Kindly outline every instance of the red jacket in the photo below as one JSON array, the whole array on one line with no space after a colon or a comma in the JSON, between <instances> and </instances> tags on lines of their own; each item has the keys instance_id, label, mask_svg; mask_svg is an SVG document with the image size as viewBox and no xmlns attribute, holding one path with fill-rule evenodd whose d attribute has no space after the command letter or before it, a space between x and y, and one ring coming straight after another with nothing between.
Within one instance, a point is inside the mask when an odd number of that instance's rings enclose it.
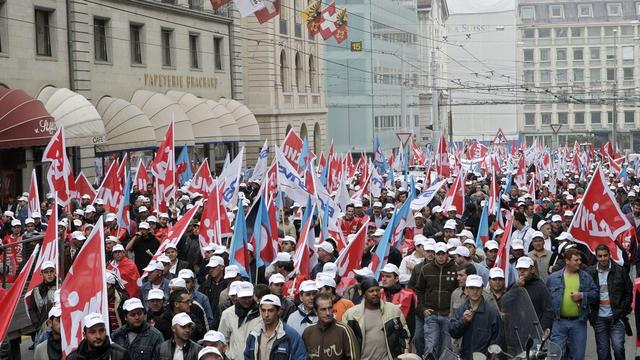
<instances>
[{"instance_id":1,"label":"red jacket","mask_svg":"<svg viewBox=\"0 0 640 360\"><path fill-rule=\"evenodd\" d=\"M116 272L125 283L125 288L130 297L139 297L140 291L137 281L138 281L140 275L139 274L135 263L126 257L123 257L121 261L117 265L114 260L107 264L107 270L111 270Z\"/></svg>"}]
</instances>

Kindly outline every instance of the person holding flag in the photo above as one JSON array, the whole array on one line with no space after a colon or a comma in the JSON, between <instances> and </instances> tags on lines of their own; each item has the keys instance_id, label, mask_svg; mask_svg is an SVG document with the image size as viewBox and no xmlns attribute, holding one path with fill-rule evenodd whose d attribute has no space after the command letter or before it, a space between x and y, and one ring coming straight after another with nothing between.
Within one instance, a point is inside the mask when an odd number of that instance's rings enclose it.
<instances>
[{"instance_id":1,"label":"person holding flag","mask_svg":"<svg viewBox=\"0 0 640 360\"><path fill-rule=\"evenodd\" d=\"M83 330L83 339L79 344L78 348L70 353L65 359L70 360L99 359L122 360L127 360L131 359L128 351L120 345L113 343L108 339L106 326L103 315L99 313L90 313L84 317L82 322Z\"/></svg>"},{"instance_id":2,"label":"person holding flag","mask_svg":"<svg viewBox=\"0 0 640 360\"><path fill-rule=\"evenodd\" d=\"M25 298L28 314L32 324L39 332L42 331L45 324L50 317L49 314L50 310L55 306L55 298L54 294L57 289L56 267L54 263L50 261L43 261L40 267L40 271L42 278L42 283L33 289L32 293ZM39 338L37 334L35 338Z\"/></svg>"}]
</instances>

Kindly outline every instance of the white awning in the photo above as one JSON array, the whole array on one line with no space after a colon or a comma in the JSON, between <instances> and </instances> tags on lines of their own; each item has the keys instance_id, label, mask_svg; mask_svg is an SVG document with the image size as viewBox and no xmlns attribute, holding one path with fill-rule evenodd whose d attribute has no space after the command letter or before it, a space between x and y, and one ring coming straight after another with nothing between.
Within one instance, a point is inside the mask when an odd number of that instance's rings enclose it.
<instances>
[{"instance_id":1,"label":"white awning","mask_svg":"<svg viewBox=\"0 0 640 360\"><path fill-rule=\"evenodd\" d=\"M226 107L229 112L234 116L240 135L240 141L260 141L260 130L256 119L252 111L243 104L235 100L223 98L219 98L218 102Z\"/></svg>"},{"instance_id":2,"label":"white awning","mask_svg":"<svg viewBox=\"0 0 640 360\"><path fill-rule=\"evenodd\" d=\"M95 108L85 97L66 88L58 88L51 86L47 86L40 91L38 98L44 105L47 110L54 118L57 126L64 126L66 146L94 145L106 142L105 129L100 116Z\"/></svg>"},{"instance_id":3,"label":"white awning","mask_svg":"<svg viewBox=\"0 0 640 360\"><path fill-rule=\"evenodd\" d=\"M156 139L154 128L146 114L136 106L127 101L122 99L105 96L98 101L96 108L102 119L109 141L105 144L96 146L96 152L114 152L118 151L157 147L159 143Z\"/></svg>"},{"instance_id":4,"label":"white awning","mask_svg":"<svg viewBox=\"0 0 640 360\"><path fill-rule=\"evenodd\" d=\"M224 106L214 101L200 98L190 93L170 90L166 96L179 104L190 119L193 130L195 142L200 143L225 142L239 141L239 131L234 117Z\"/></svg>"},{"instance_id":5,"label":"white awning","mask_svg":"<svg viewBox=\"0 0 640 360\"><path fill-rule=\"evenodd\" d=\"M174 119L175 129L175 138L174 140L175 146L194 145L195 143L193 131L190 119L179 104L162 94L156 92L145 90L138 90L132 96L131 103L140 108L148 117L154 129L156 141L160 142L164 139L168 125L172 118Z\"/></svg>"}]
</instances>

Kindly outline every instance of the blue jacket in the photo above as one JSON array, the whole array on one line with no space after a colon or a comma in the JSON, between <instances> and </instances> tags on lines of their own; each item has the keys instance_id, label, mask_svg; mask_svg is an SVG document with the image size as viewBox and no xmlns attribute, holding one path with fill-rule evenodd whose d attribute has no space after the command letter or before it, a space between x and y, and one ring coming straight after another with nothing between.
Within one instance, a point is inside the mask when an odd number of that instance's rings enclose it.
<instances>
[{"instance_id":1,"label":"blue jacket","mask_svg":"<svg viewBox=\"0 0 640 360\"><path fill-rule=\"evenodd\" d=\"M473 352L480 352L488 356L487 350L490 345L497 344L501 344L503 335L500 314L497 308L482 298L480 304L476 310L470 323L463 322L463 315L466 310L470 308L469 300L466 300L463 305L454 311L453 316L450 320L448 329L450 334L453 338L458 339L462 337L460 353L461 359L473 359Z\"/></svg>"},{"instance_id":2,"label":"blue jacket","mask_svg":"<svg viewBox=\"0 0 640 360\"><path fill-rule=\"evenodd\" d=\"M585 271L579 269L579 290L584 294L579 305L580 312L579 319L586 321L590 311L590 305L599 302L599 292L591 276ZM551 294L554 317L556 320L560 318L560 309L565 287L563 273L564 275L564 268L551 274L547 280L547 287Z\"/></svg>"},{"instance_id":3,"label":"blue jacket","mask_svg":"<svg viewBox=\"0 0 640 360\"><path fill-rule=\"evenodd\" d=\"M276 338L272 346L269 359L259 359L259 352L260 337L264 329L264 324L261 320L259 324L255 329L250 332L246 342L246 346L244 352L244 360L307 360L308 356L305 345L302 340L301 336L292 328L286 324L280 321L276 331Z\"/></svg>"},{"instance_id":4,"label":"blue jacket","mask_svg":"<svg viewBox=\"0 0 640 360\"><path fill-rule=\"evenodd\" d=\"M145 279L140 289L140 299L143 305L147 311L148 309L148 295L149 291L153 288L153 285ZM160 289L162 289L164 293L164 299L166 305L169 299L169 280L163 277L161 282Z\"/></svg>"}]
</instances>

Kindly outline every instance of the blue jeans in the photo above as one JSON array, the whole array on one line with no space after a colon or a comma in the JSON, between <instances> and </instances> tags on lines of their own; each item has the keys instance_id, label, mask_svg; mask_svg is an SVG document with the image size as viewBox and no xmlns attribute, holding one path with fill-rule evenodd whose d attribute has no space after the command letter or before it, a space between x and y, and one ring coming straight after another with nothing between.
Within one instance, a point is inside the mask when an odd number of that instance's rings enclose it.
<instances>
[{"instance_id":1,"label":"blue jeans","mask_svg":"<svg viewBox=\"0 0 640 360\"><path fill-rule=\"evenodd\" d=\"M449 332L449 318L445 316L436 315L432 315L424 318L424 353L423 357L425 357L432 352L437 360L439 358L445 348L451 348L451 338Z\"/></svg>"},{"instance_id":2,"label":"blue jeans","mask_svg":"<svg viewBox=\"0 0 640 360\"><path fill-rule=\"evenodd\" d=\"M598 317L595 322L594 326L597 354L599 360L611 360L611 347L613 350L615 360L621 360L625 359L625 326L622 320L613 321L613 317Z\"/></svg>"},{"instance_id":3,"label":"blue jeans","mask_svg":"<svg viewBox=\"0 0 640 360\"><path fill-rule=\"evenodd\" d=\"M422 317L415 315L415 325L414 336L412 340L413 341L414 349L415 353L422 355L424 352L424 321Z\"/></svg>"},{"instance_id":4,"label":"blue jeans","mask_svg":"<svg viewBox=\"0 0 640 360\"><path fill-rule=\"evenodd\" d=\"M553 324L552 332L550 337L550 341L558 345L563 350L563 358L573 360L583 360L585 357L586 344L587 338L587 324L586 320L569 320L560 318L555 320Z\"/></svg>"}]
</instances>

